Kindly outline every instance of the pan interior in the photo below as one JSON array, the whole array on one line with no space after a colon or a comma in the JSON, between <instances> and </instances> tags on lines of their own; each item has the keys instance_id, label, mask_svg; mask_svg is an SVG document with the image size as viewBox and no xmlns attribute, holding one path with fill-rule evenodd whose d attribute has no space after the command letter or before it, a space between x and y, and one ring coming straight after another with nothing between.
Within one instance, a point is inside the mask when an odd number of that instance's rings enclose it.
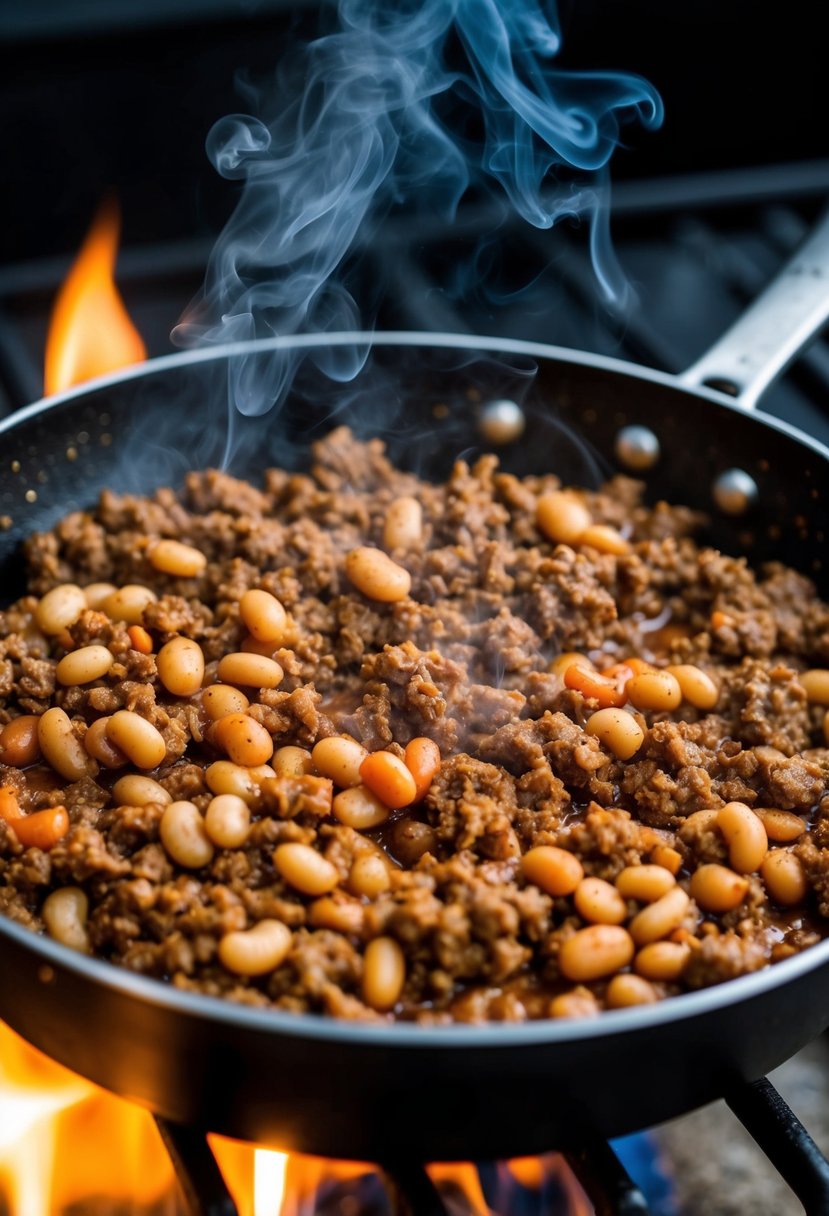
<instances>
[{"instance_id":1,"label":"pan interior","mask_svg":"<svg viewBox=\"0 0 829 1216\"><path fill-rule=\"evenodd\" d=\"M70 510L90 506L103 488L146 494L163 484L179 485L189 469L218 466L255 481L267 465L301 469L307 462L310 442L346 422L363 438L383 437L395 462L433 479L445 477L457 456L471 460L489 448L478 426L482 408L492 400L508 398L524 408L528 424L521 439L498 450L503 467L518 474L555 472L567 483L595 485L615 470L615 440L621 427L640 422L658 434L663 456L646 477L648 498L683 502L711 513L708 537L725 551L745 554L753 562L782 559L822 580L821 550L826 524L822 492L829 452L786 426L743 413L713 393L684 391L667 377L604 360L527 344L447 336L380 336L358 378L345 384L330 378L311 357L300 361L292 391L281 408L253 418L227 414L228 360L265 360L289 347L324 352L331 338L271 344L193 358L176 357L35 407L3 427L0 511L7 525L0 538L4 598L12 598L23 589L19 544L33 529L48 528ZM80 958L58 945L0 920L0 944L25 960L30 992L41 991L47 971L85 998L88 1018L103 1019L102 1034L142 1034L151 1027L141 1045L156 1072L130 1065L127 1051L103 1065L90 1046L87 1021L55 1004L59 990L42 992L37 1018L9 991L0 1004L4 1016L66 1064L174 1116L191 1117L182 1097L203 1084L217 1122L238 1133L268 1135L270 1126L261 1114L262 1040L268 1040L274 1074L293 1079L291 1055L303 1041L342 1071L343 1115L330 1134L348 1132L353 1075L346 1045L371 1058L377 1092L387 1092L389 1074L409 1047L418 1059L435 1050L481 1096L483 1084L514 1077L521 1135L528 1119L541 1121L550 1103L527 1101L538 1088L536 1067L498 1051L527 1046L549 1051L545 1064L567 1080L574 1052L603 1064L639 1035L655 1048L658 1035L672 1035L671 1051L692 1051L694 1027L730 1011L734 1027L720 1032L721 1056L747 1077L775 1064L823 1026L825 1000L806 1001L798 987L827 974L829 940L766 971L645 1008L612 1012L595 1023L548 1022L512 1027L365 1026L251 1010L180 991L94 959ZM718 473L735 465L749 471L761 490L754 512L736 521L712 511L710 485ZM603 1091L607 1129L646 1124L715 1093L717 1057L693 1093L652 1109L645 1083L641 1109L612 1114L610 1086ZM247 1079L238 1096L209 1070L218 1050L232 1052ZM178 1047L191 1071L170 1074L162 1029ZM767 1030L773 1000L779 1041L769 1046ZM317 1126L318 1110L308 1099L307 1127ZM327 1078L315 1098L328 1104ZM479 1123L494 1126L483 1105ZM305 1147L321 1149L308 1130ZM794 1008L779 1012L794 991ZM353 1155L369 1151L355 1139ZM123 1033L116 1015L128 1015ZM245 1096L253 1113L240 1109Z\"/></svg>"}]
</instances>

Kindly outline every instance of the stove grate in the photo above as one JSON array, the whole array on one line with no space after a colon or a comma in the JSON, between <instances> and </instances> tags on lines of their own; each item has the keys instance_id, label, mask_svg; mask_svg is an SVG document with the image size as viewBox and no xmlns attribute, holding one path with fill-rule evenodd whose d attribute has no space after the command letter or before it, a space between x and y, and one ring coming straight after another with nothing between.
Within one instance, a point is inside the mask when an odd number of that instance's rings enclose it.
<instances>
[{"instance_id":1,"label":"stove grate","mask_svg":"<svg viewBox=\"0 0 829 1216\"><path fill-rule=\"evenodd\" d=\"M803 1205L806 1216L829 1216L829 1164L801 1122L767 1079L732 1087L726 1096L726 1102ZM205 1131L155 1118L175 1169L185 1199L187 1216L239 1216L209 1148ZM648 1216L651 1210L646 1199L609 1143L597 1137L563 1154L593 1206L595 1216ZM447 1216L448 1209L423 1165L403 1160L382 1163L380 1170L393 1216Z\"/></svg>"}]
</instances>

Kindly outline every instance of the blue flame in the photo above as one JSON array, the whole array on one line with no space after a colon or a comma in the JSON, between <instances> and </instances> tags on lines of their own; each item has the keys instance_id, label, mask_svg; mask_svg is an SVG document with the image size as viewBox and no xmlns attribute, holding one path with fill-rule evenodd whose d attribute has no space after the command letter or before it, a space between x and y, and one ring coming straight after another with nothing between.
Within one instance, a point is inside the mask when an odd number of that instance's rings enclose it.
<instances>
[{"instance_id":1,"label":"blue flame","mask_svg":"<svg viewBox=\"0 0 829 1216\"><path fill-rule=\"evenodd\" d=\"M381 0L338 0L338 29L291 53L268 89L246 88L246 99L259 116L231 115L217 122L208 136L207 153L220 175L243 183L239 203L210 257L202 294L173 336L178 343L222 342L309 330L331 331L366 327L341 275L345 256L366 245L384 216L397 206L450 221L469 187L505 195L513 209L535 227L548 228L564 216L585 215L590 225L593 263L604 296L619 300L625 280L614 258L608 230L606 165L619 141L621 124L634 120L653 128L661 122L662 106L655 89L638 76L620 72L566 72L551 66L562 44L554 8L537 0ZM284 392L294 372L289 360L275 360L268 385L242 365L231 388L237 405L244 414L265 412ZM346 380L358 372L366 351L340 352L330 374ZM562 169L590 175L587 184L550 189Z\"/></svg>"}]
</instances>

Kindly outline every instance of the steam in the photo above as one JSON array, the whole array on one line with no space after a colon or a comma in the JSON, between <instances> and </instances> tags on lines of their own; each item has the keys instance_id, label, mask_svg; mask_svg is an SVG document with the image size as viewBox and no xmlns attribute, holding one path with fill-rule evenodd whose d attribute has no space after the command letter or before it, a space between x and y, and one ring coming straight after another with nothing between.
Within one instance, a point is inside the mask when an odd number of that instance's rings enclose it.
<instances>
[{"instance_id":1,"label":"steam","mask_svg":"<svg viewBox=\"0 0 829 1216\"><path fill-rule=\"evenodd\" d=\"M553 7L528 0L338 0L338 29L287 55L269 88L245 87L245 100L258 116L235 114L216 122L207 139L208 156L222 177L243 183L239 203L210 256L203 291L172 336L181 345L221 343L308 331L331 332L364 328L348 280L382 219L402 207L426 220L451 221L466 192L501 195L531 225L547 229L564 216L582 215L589 222L593 263L603 296L617 302L625 293L624 277L614 257L608 231L606 167L625 123L633 120L654 128L662 119L661 101L653 88L639 76L618 72L567 73L552 66L562 44ZM285 393L295 371L292 356L282 353L270 360L263 384L263 362L233 361L231 392L239 411L248 416L266 412ZM340 346L314 356L324 371L336 380L351 380L365 360L366 351Z\"/></svg>"}]
</instances>

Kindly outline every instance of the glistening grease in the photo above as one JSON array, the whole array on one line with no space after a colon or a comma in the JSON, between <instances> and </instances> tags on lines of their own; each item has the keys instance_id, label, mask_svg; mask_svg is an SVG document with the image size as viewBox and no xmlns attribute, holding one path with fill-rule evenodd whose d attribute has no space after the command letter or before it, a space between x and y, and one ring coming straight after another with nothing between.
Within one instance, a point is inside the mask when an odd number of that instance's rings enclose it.
<instances>
[{"instance_id":1,"label":"glistening grease","mask_svg":"<svg viewBox=\"0 0 829 1216\"><path fill-rule=\"evenodd\" d=\"M359 443L342 427L314 447L310 474L270 469L259 487L211 470L190 475L181 494L161 489L150 499L104 493L94 512L77 512L28 543L31 593L2 615L0 902L6 915L63 943L187 989L296 1012L435 1023L594 1015L607 1008L652 1002L768 966L814 944L825 930L829 834L826 817L829 610L805 578L778 563L756 575L744 562L694 542L698 518L689 508L641 505L639 484L619 476L598 492L563 489L556 477L503 474L493 456L457 463L445 483L432 484L390 466L378 441Z\"/></svg>"}]
</instances>

